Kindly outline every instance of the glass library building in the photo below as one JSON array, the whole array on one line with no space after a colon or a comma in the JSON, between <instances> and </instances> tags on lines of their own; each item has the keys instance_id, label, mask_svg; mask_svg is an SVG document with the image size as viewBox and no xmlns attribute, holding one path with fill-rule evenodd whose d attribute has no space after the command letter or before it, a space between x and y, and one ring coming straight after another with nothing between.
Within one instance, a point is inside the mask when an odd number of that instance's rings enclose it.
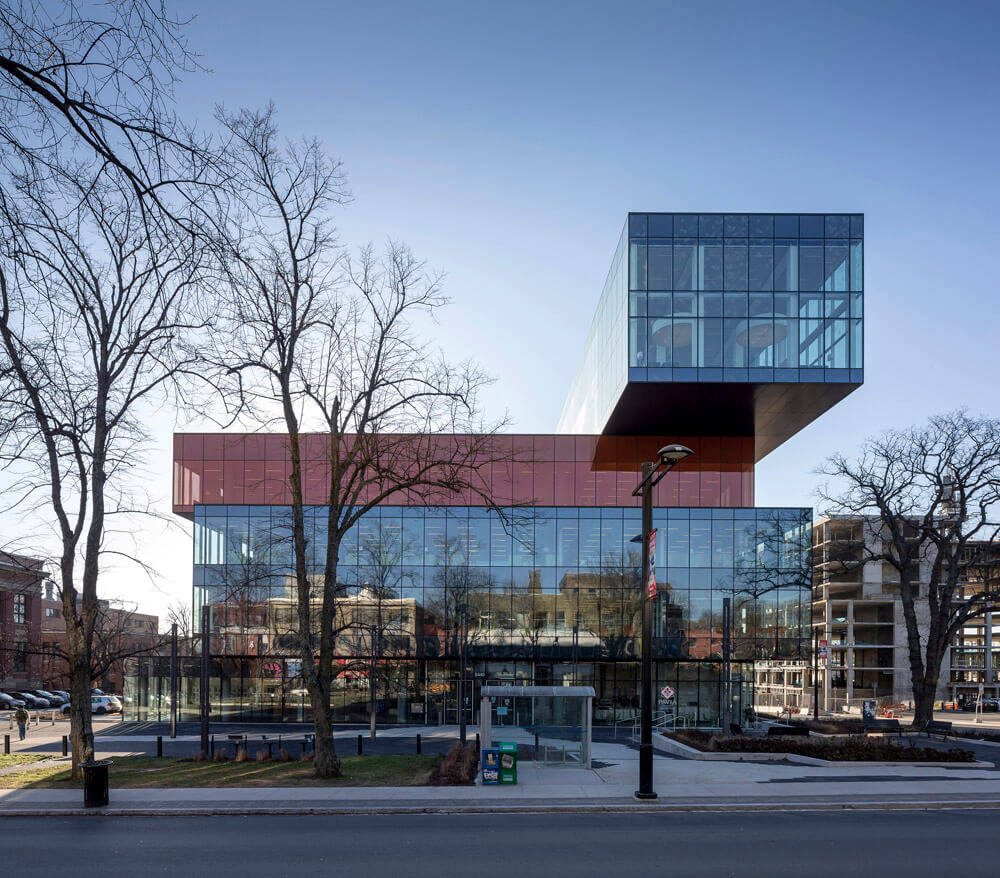
<instances>
[{"instance_id":1,"label":"glass library building","mask_svg":"<svg viewBox=\"0 0 1000 878\"><path fill-rule=\"evenodd\" d=\"M330 700L336 722L364 722L374 701L378 723L435 724L476 721L481 687L507 684L594 687L594 726L627 721L638 711L641 650L651 649L659 706L695 726L717 726L721 714L722 602L732 599L733 710L753 704L753 662L805 658L809 653L811 509L754 507L754 464L863 383L863 216L847 214L642 214L628 214L555 435L502 436L508 463L491 464L488 506L474 496L454 496L437 505L381 504L363 516L340 548L336 661L341 665ZM296 616L290 528L288 437L255 434L179 434L174 436L173 511L193 521L193 600L196 631L203 606L209 606L212 719L238 721L308 721L311 717L292 634ZM654 489L656 597L652 641L641 643L640 500L633 496L643 461L655 461L658 449L676 442L693 449ZM134 719L167 719L170 660L152 655L132 660L125 686ZM322 482L306 483L308 560L319 574L326 545ZM181 719L197 717L198 657L182 660Z\"/></svg>"}]
</instances>

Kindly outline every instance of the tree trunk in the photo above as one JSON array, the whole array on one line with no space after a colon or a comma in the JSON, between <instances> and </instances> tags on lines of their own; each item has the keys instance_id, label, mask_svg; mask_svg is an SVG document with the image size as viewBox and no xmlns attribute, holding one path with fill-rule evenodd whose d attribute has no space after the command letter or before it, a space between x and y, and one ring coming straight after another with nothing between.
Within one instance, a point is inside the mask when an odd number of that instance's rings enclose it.
<instances>
[{"instance_id":1,"label":"tree trunk","mask_svg":"<svg viewBox=\"0 0 1000 878\"><path fill-rule=\"evenodd\" d=\"M89 664L76 661L70 665L70 703L72 776L74 780L81 781L83 776L79 764L94 759L94 740L91 709L91 680Z\"/></svg>"},{"instance_id":2,"label":"tree trunk","mask_svg":"<svg viewBox=\"0 0 1000 878\"><path fill-rule=\"evenodd\" d=\"M317 778L336 778L341 776L341 765L339 757L336 752L330 716L329 702L323 704L320 698L316 697L316 688L311 688L315 737L314 754L314 773Z\"/></svg>"},{"instance_id":3,"label":"tree trunk","mask_svg":"<svg viewBox=\"0 0 1000 878\"><path fill-rule=\"evenodd\" d=\"M933 718L933 708L936 696L937 682L937 676L932 679L925 678L922 685L914 686L914 715L913 726L922 730Z\"/></svg>"}]
</instances>

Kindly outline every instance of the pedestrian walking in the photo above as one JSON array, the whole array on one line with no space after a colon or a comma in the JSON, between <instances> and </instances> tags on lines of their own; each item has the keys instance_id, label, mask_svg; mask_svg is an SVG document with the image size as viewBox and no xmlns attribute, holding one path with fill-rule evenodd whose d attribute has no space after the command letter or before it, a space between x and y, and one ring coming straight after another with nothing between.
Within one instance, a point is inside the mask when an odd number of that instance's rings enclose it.
<instances>
[{"instance_id":1,"label":"pedestrian walking","mask_svg":"<svg viewBox=\"0 0 1000 878\"><path fill-rule=\"evenodd\" d=\"M25 738L29 719L29 715L23 705L17 708L14 717L18 726L19 734L19 740L23 741Z\"/></svg>"}]
</instances>

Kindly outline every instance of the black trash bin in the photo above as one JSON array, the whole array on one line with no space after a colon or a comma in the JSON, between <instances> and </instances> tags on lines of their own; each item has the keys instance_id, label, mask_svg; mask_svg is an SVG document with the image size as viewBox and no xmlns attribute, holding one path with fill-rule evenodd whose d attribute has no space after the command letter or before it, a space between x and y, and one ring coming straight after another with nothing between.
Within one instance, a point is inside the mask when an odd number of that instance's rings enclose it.
<instances>
[{"instance_id":1,"label":"black trash bin","mask_svg":"<svg viewBox=\"0 0 1000 878\"><path fill-rule=\"evenodd\" d=\"M79 764L84 773L84 807L100 807L108 805L109 799L108 767L113 764L113 760L97 760Z\"/></svg>"}]
</instances>

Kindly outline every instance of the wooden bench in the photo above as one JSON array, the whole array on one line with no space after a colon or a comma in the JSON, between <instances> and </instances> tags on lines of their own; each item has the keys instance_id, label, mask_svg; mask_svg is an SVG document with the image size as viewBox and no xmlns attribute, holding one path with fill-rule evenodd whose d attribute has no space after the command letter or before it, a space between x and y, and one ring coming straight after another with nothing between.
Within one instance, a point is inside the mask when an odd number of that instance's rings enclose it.
<instances>
[{"instance_id":1,"label":"wooden bench","mask_svg":"<svg viewBox=\"0 0 1000 878\"><path fill-rule=\"evenodd\" d=\"M787 726L771 725L767 731L767 736L798 736L809 737L809 728L802 726Z\"/></svg>"},{"instance_id":2,"label":"wooden bench","mask_svg":"<svg viewBox=\"0 0 1000 878\"><path fill-rule=\"evenodd\" d=\"M874 733L889 734L894 733L900 736L902 735L902 728L898 720L894 719L864 719L864 734Z\"/></svg>"},{"instance_id":3,"label":"wooden bench","mask_svg":"<svg viewBox=\"0 0 1000 878\"><path fill-rule=\"evenodd\" d=\"M943 740L947 739L948 735L952 733L952 721L942 721L932 720L928 722L923 731L928 738L933 734L940 734Z\"/></svg>"}]
</instances>

